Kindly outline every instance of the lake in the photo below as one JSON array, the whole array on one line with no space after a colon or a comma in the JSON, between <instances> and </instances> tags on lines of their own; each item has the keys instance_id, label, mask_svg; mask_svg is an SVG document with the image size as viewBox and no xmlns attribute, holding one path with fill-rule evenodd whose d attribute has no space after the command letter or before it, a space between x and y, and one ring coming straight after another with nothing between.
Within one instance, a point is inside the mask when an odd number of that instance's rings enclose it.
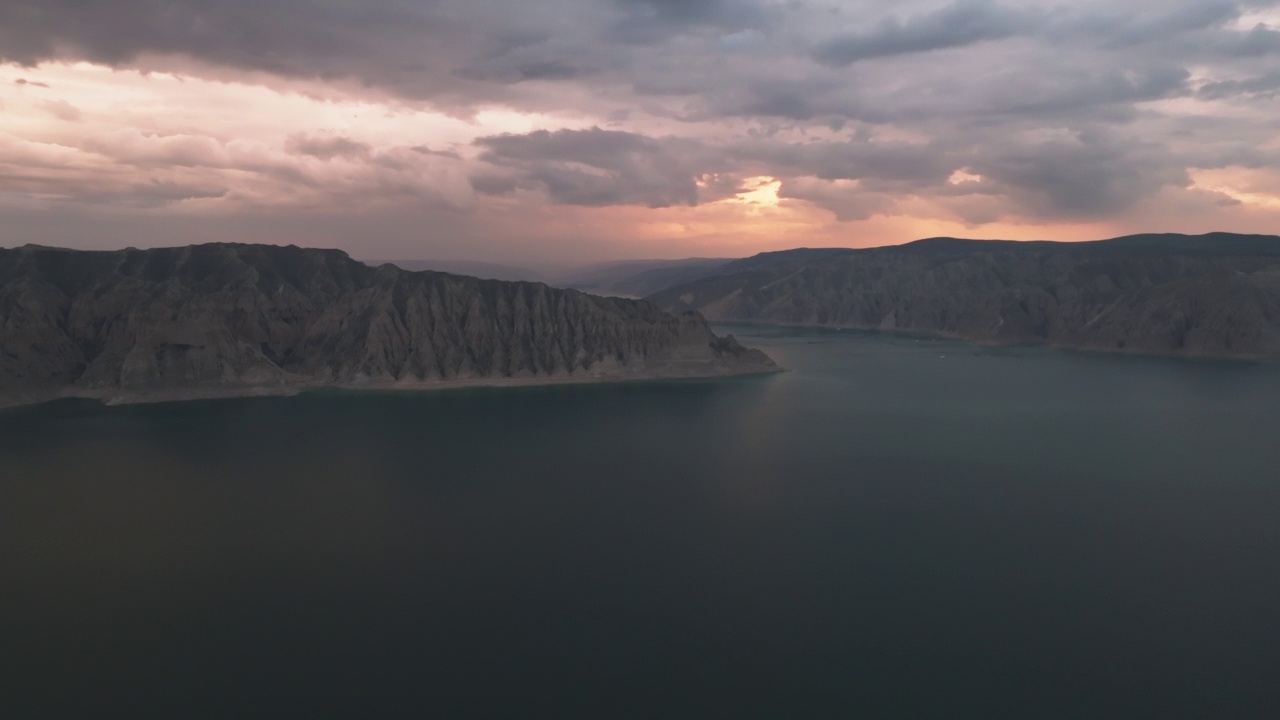
<instances>
[{"instance_id":1,"label":"lake","mask_svg":"<svg viewBox=\"0 0 1280 720\"><path fill-rule=\"evenodd\" d=\"M0 413L0 712L5 717L317 718L321 717L1254 718L1280 716L1280 366L1085 354L1041 348L991 348L873 333L723 326L791 370L782 375L714 380L384 394L320 392L293 397L114 407L70 400Z\"/></svg>"}]
</instances>

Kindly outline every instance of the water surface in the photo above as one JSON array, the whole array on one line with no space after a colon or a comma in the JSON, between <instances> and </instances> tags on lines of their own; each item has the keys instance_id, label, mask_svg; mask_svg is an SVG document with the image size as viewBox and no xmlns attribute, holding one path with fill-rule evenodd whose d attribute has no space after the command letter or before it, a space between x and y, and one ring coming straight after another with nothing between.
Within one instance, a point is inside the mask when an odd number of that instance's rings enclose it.
<instances>
[{"instance_id":1,"label":"water surface","mask_svg":"<svg viewBox=\"0 0 1280 720\"><path fill-rule=\"evenodd\" d=\"M112 408L74 400L0 413L0 710L4 717L697 717L1280 718L1280 370L1276 366L1076 354L1037 348L1001 349L853 332L732 327L744 343L763 348L792 371L778 376L708 381L372 394L339 393Z\"/></svg>"}]
</instances>

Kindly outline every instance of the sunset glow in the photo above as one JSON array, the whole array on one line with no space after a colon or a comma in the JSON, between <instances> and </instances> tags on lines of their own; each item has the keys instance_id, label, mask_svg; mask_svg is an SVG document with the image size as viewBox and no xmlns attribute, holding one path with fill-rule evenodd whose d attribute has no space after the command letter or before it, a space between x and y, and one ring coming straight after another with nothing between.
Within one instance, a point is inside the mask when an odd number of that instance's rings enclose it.
<instances>
[{"instance_id":1,"label":"sunset glow","mask_svg":"<svg viewBox=\"0 0 1280 720\"><path fill-rule=\"evenodd\" d=\"M778 207L780 203L778 192L782 185L781 181L774 178L765 176L746 179L743 184L743 190L724 202L746 205L748 213L759 213L766 210Z\"/></svg>"},{"instance_id":2,"label":"sunset glow","mask_svg":"<svg viewBox=\"0 0 1280 720\"><path fill-rule=\"evenodd\" d=\"M1193 173L1194 183L1192 187L1221 195L1246 206L1264 209L1273 209L1280 208L1280 173L1267 173L1241 168L1226 168L1219 170L1201 170Z\"/></svg>"},{"instance_id":3,"label":"sunset glow","mask_svg":"<svg viewBox=\"0 0 1280 720\"><path fill-rule=\"evenodd\" d=\"M164 45L171 32L141 16L118 29L120 52L99 49L100 36L53 37L40 52L0 57L0 204L8 215L0 242L105 247L226 239L346 247L359 256L443 257L578 260L744 253L804 244L857 246L903 242L929 235L1080 240L1133 231L1272 231L1280 219L1280 139L1269 76L1223 49L1280 38L1275 8L1252 7L1195 18L1155 3L1143 17L1177 30L1177 38L1131 35L1125 56L1064 35L1053 54L1015 41L1057 21L1026 4L973 10L976 22L1024 29L978 41L939 39L936 52L957 56L941 63L926 50L894 50L889 21L945 34L945 19L969 6L919 0L885 12L843 5L835 25L810 13L709 14L697 21L642 9L581 15L576 35L519 13L517 27L539 27L542 40L508 46L500 22L474 4L447 15L370 12L372 30L349 27L322 11L301 15L294 47L230 57L197 42L182 52ZM636 44L587 43L586 36L621 32L615 22L647 27L657 35ZM1109 12L1104 4L1082 3L1065 14L1083 27ZM344 39L345 66L315 38Z\"/></svg>"}]
</instances>

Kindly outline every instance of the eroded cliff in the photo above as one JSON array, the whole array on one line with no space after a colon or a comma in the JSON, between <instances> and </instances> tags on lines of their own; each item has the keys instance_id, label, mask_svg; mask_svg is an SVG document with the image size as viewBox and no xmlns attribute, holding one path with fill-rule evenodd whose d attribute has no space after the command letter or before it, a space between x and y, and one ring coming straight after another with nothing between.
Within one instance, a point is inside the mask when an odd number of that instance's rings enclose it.
<instances>
[{"instance_id":1,"label":"eroded cliff","mask_svg":"<svg viewBox=\"0 0 1280 720\"><path fill-rule=\"evenodd\" d=\"M286 391L320 385L405 387L492 380L691 377L763 372L777 369L767 357L728 338L717 338L697 312L668 314L645 302L598 297L534 283L490 281L435 272L409 272L387 265L369 268L339 251L252 245L214 244L169 249L84 252L29 246L0 252L0 406L67 396L138 400Z\"/></svg>"},{"instance_id":2,"label":"eroded cliff","mask_svg":"<svg viewBox=\"0 0 1280 720\"><path fill-rule=\"evenodd\" d=\"M1043 343L1078 348L1164 354L1252 358L1280 358L1280 237L1215 234L1206 236L1150 235L1087 243L1029 243L932 239L903 246L858 250L800 250L769 253L728 264L715 275L657 293L648 299L670 312L695 310L714 320L742 320L933 333L992 343Z\"/></svg>"}]
</instances>

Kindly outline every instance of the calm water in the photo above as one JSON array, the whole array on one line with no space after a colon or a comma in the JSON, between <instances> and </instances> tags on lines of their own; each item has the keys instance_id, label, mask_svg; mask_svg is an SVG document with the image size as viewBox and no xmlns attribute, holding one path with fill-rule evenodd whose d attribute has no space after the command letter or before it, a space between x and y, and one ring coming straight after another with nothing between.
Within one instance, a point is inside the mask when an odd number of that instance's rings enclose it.
<instances>
[{"instance_id":1,"label":"calm water","mask_svg":"<svg viewBox=\"0 0 1280 720\"><path fill-rule=\"evenodd\" d=\"M287 717L1274 718L1280 709L1280 367L1069 354L1045 349L994 350L857 333L732 328L791 368L787 375L722 381L458 391L411 395L343 394L113 408L71 401L0 415L0 717Z\"/></svg>"}]
</instances>

